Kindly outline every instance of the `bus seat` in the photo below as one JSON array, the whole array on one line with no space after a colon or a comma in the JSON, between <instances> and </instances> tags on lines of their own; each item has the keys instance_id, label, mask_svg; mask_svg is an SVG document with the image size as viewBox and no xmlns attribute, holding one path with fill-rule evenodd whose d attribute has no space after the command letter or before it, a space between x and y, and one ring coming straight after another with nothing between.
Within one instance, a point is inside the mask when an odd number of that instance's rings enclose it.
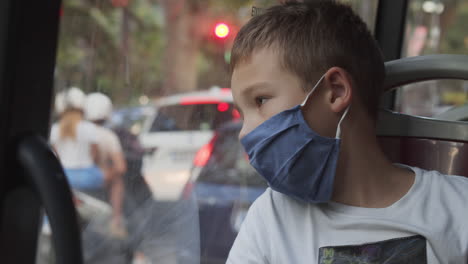
<instances>
[{"instance_id":1,"label":"bus seat","mask_svg":"<svg viewBox=\"0 0 468 264\"><path fill-rule=\"evenodd\" d=\"M468 177L468 122L446 121L438 120L407 115L381 110L379 114L377 133L379 142L383 150L389 159L395 162L423 168L429 170L436 170L446 174L451 174L460 175Z\"/></svg>"},{"instance_id":2,"label":"bus seat","mask_svg":"<svg viewBox=\"0 0 468 264\"><path fill-rule=\"evenodd\" d=\"M378 140L384 152L392 162L405 164L429 170L437 170L444 174L459 175L468 177L468 122L447 121L407 115L386 110L380 110L377 125L377 132ZM468 80L468 56L458 55L430 55L402 59L389 62L385 64L387 75L384 86L386 93L403 85L427 80L446 79L453 79Z\"/></svg>"}]
</instances>

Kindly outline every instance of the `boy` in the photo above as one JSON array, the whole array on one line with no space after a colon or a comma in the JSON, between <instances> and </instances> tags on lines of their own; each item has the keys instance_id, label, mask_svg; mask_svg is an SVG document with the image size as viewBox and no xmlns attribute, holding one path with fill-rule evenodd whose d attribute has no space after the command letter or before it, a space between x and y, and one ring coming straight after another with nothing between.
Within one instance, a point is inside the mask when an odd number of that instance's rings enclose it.
<instances>
[{"instance_id":1,"label":"boy","mask_svg":"<svg viewBox=\"0 0 468 264\"><path fill-rule=\"evenodd\" d=\"M347 6L331 1L315 1L311 3L289 3L271 8L250 20L240 31L234 43L231 64L233 70L231 83L234 99L244 119L243 126L239 136L249 156L251 163L268 182L271 187L252 205L230 253L227 264L245 263L466 263L468 252L468 229L464 227L468 214L465 204L467 200L468 180L462 177L442 175L436 172L391 163L380 150L375 135L377 109L385 75L385 71L381 52L363 21Z\"/></svg>"}]
</instances>

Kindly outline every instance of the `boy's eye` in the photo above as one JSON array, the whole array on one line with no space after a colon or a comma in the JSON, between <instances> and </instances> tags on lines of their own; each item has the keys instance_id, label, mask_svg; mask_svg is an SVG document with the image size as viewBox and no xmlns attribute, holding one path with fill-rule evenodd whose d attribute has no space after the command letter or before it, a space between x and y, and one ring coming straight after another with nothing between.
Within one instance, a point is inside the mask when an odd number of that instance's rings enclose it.
<instances>
[{"instance_id":1,"label":"boy's eye","mask_svg":"<svg viewBox=\"0 0 468 264\"><path fill-rule=\"evenodd\" d=\"M255 98L255 99L257 106L260 106L266 103L269 98L260 96L258 97Z\"/></svg>"}]
</instances>

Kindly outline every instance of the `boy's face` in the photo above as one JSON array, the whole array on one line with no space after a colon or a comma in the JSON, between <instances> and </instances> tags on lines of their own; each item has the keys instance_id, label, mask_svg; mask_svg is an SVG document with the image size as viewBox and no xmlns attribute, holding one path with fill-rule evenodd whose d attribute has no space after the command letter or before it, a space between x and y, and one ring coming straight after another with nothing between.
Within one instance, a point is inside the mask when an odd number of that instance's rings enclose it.
<instances>
[{"instance_id":1,"label":"boy's face","mask_svg":"<svg viewBox=\"0 0 468 264\"><path fill-rule=\"evenodd\" d=\"M277 53L272 49L263 49L253 53L249 60L242 62L235 67L232 75L231 84L234 100L243 118L243 126L239 136L241 138L247 134L269 118L302 102L307 94L303 89L299 78L285 70L281 66Z\"/></svg>"},{"instance_id":2,"label":"boy's face","mask_svg":"<svg viewBox=\"0 0 468 264\"><path fill-rule=\"evenodd\" d=\"M241 138L253 130L259 125L273 116L283 111L291 108L303 102L307 95L299 78L282 67L280 62L278 53L274 49L266 48L254 52L249 59L238 64L235 68L232 75L231 84L234 100L244 120L242 128L238 138ZM320 85L323 85L325 89L318 89L312 94L307 103L303 108L304 116L310 127L318 133L325 136L334 137L336 132L336 124L341 114L336 113L343 111L346 106L337 98L341 96L342 92L342 80L340 70L336 70L327 71L327 76ZM337 89L327 87L338 87Z\"/></svg>"}]
</instances>

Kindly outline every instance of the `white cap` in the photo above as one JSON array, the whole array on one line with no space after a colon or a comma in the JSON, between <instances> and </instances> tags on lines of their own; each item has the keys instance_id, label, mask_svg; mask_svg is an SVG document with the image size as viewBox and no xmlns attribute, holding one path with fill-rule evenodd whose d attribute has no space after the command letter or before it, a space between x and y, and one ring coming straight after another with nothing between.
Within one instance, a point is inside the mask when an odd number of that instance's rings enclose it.
<instances>
[{"instance_id":1,"label":"white cap","mask_svg":"<svg viewBox=\"0 0 468 264\"><path fill-rule=\"evenodd\" d=\"M65 110L70 109L78 109L82 110L83 109L86 97L83 91L77 87L73 87L69 89L58 93L55 98L55 109L58 114L62 114Z\"/></svg>"},{"instance_id":2,"label":"white cap","mask_svg":"<svg viewBox=\"0 0 468 264\"><path fill-rule=\"evenodd\" d=\"M87 96L84 108L86 120L87 119L91 121L104 120L108 119L111 115L113 106L111 101L109 97L101 93L92 93Z\"/></svg>"},{"instance_id":3,"label":"white cap","mask_svg":"<svg viewBox=\"0 0 468 264\"><path fill-rule=\"evenodd\" d=\"M64 112L65 110L65 92L63 91L58 93L57 93L55 97L55 110L57 114L60 114Z\"/></svg>"}]
</instances>

